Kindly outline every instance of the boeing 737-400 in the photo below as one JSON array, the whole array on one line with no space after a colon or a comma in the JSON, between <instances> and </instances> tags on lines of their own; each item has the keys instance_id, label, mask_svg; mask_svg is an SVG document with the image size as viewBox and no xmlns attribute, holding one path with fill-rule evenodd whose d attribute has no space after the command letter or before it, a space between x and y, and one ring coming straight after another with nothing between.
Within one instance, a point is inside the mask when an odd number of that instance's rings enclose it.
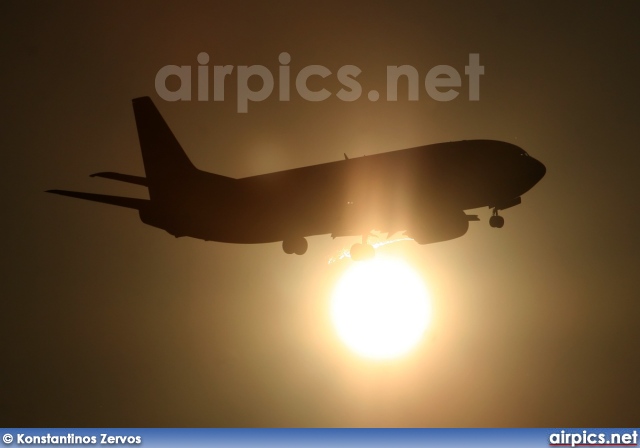
<instances>
[{"instance_id":1,"label":"boeing 737-400","mask_svg":"<svg viewBox=\"0 0 640 448\"><path fill-rule=\"evenodd\" d=\"M505 142L489 140L470 140L435 144L338 161L237 179L199 170L191 162L149 97L132 100L146 177L109 172L91 175L141 185L148 188L149 200L61 190L48 190L52 193L135 209L144 223L164 230L177 237L188 236L208 241L246 244L280 242L285 253L303 255L309 246L305 237L328 234L332 236L362 236L362 242L352 245L351 256L355 261L374 257L374 248L367 242L371 231L379 231L391 235L400 231L421 245L458 238L467 232L470 221L479 221L478 215L468 215L464 211L488 206L493 212L488 224L495 228L502 228L505 220L498 212L521 203L522 195L533 187L545 174L546 167L517 146Z\"/></svg>"}]
</instances>

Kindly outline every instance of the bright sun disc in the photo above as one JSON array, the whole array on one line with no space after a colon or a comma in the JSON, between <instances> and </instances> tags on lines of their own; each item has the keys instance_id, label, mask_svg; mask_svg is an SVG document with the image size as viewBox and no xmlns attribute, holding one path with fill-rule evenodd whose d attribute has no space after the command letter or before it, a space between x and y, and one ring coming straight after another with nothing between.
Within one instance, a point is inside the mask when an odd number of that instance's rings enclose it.
<instances>
[{"instance_id":1,"label":"bright sun disc","mask_svg":"<svg viewBox=\"0 0 640 448\"><path fill-rule=\"evenodd\" d=\"M357 353L368 358L379 359L388 359L398 357L405 354L419 342L430 320L431 314L428 293L421 279L413 269L400 260L376 258L368 261L354 262L340 280L334 292L331 305L332 320L342 341Z\"/></svg>"}]
</instances>

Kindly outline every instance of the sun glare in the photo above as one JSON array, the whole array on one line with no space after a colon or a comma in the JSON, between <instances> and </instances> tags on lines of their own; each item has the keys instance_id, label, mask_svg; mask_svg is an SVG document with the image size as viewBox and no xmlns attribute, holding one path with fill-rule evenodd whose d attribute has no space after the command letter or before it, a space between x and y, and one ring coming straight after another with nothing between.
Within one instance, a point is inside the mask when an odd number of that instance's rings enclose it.
<instances>
[{"instance_id":1,"label":"sun glare","mask_svg":"<svg viewBox=\"0 0 640 448\"><path fill-rule=\"evenodd\" d=\"M401 260L386 258L377 258L367 261L353 262L338 283L332 297L331 308L332 321L342 341L351 349L362 356L374 359L389 359L399 357L407 353L419 342L429 323L431 315L430 299L426 288L420 277L411 267Z\"/></svg>"}]
</instances>

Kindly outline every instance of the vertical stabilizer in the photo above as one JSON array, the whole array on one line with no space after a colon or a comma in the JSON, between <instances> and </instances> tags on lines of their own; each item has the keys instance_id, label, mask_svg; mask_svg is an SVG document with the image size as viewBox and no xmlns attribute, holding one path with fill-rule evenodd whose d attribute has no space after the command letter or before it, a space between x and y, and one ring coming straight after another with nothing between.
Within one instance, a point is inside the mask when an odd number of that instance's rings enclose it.
<instances>
[{"instance_id":1,"label":"vertical stabilizer","mask_svg":"<svg viewBox=\"0 0 640 448\"><path fill-rule=\"evenodd\" d=\"M137 129L150 196L151 200L172 196L171 191L175 189L181 178L185 178L197 170L191 162L152 101L149 97L142 97L132 100Z\"/></svg>"}]
</instances>

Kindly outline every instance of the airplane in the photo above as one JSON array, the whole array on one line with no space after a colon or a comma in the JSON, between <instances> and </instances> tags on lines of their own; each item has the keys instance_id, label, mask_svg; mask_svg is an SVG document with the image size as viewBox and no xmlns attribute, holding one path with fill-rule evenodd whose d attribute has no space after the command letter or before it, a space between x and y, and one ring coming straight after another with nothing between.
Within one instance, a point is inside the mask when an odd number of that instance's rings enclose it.
<instances>
[{"instance_id":1,"label":"airplane","mask_svg":"<svg viewBox=\"0 0 640 448\"><path fill-rule=\"evenodd\" d=\"M385 232L388 237L400 232L422 245L450 240L463 236L468 230L470 221L479 221L478 215L467 215L465 211L487 206L493 211L488 223L494 228L503 228L504 219L499 212L521 203L521 196L539 182L546 173L545 166L516 145L496 140L469 140L441 143L353 158L316 165L242 178L233 178L200 170L193 165L151 99L143 96L132 101L146 177L104 171L90 175L148 187L149 200L62 190L50 190L46 192L138 210L141 222L164 230L176 237L187 236L207 241L247 244L281 242L284 253L303 255L308 249L307 237L328 234L333 238L345 236L362 236L362 242L351 246L350 256L355 261L373 258L375 251L368 239L373 231Z\"/></svg>"}]
</instances>

